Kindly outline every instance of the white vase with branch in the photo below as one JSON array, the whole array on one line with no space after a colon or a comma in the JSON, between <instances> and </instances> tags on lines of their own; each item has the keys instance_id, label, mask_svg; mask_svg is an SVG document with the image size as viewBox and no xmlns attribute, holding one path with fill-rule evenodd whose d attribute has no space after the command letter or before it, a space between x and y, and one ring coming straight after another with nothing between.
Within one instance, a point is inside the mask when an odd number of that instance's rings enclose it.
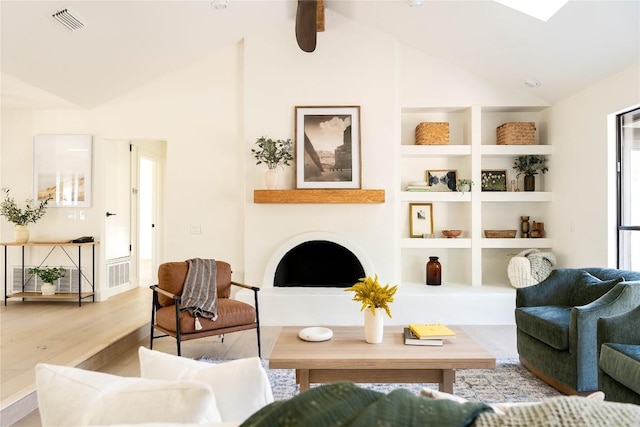
<instances>
[{"instance_id":1,"label":"white vase with branch","mask_svg":"<svg viewBox=\"0 0 640 427\"><path fill-rule=\"evenodd\" d=\"M278 187L278 166L289 166L293 158L293 144L291 139L283 140L275 140L263 136L256 140L257 148L251 149L251 153L257 161L255 165L266 164L268 169L265 173L265 184L268 189L274 189Z\"/></svg>"}]
</instances>

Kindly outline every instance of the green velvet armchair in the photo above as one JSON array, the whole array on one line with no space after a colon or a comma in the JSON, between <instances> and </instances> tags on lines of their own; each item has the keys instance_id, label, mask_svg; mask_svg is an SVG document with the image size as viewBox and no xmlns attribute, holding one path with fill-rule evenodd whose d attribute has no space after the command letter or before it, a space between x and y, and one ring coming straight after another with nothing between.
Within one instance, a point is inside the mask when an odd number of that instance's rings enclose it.
<instances>
[{"instance_id":1,"label":"green velvet armchair","mask_svg":"<svg viewBox=\"0 0 640 427\"><path fill-rule=\"evenodd\" d=\"M597 337L597 322L599 318L616 315L640 306L640 272L613 269L593 268L576 269L555 269L548 278L536 285L517 289L515 315L517 334L517 347L521 363L540 378L565 394L582 394L598 390Z\"/></svg>"},{"instance_id":2,"label":"green velvet armchair","mask_svg":"<svg viewBox=\"0 0 640 427\"><path fill-rule=\"evenodd\" d=\"M599 356L598 375L599 387L605 394L605 400L614 401L640 405L640 306L628 312L615 316L598 319L597 326L598 352Z\"/></svg>"}]
</instances>

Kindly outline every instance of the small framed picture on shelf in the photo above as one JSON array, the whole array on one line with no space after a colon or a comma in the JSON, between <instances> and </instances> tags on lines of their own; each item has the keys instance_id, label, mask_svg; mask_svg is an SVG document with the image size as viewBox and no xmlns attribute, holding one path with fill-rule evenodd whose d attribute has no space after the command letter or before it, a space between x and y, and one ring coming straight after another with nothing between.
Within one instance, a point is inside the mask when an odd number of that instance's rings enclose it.
<instances>
[{"instance_id":1,"label":"small framed picture on shelf","mask_svg":"<svg viewBox=\"0 0 640 427\"><path fill-rule=\"evenodd\" d=\"M457 179L457 170L426 170L426 180L427 184L432 191L437 191L444 192L453 191L453 192L457 191L456 185Z\"/></svg>"},{"instance_id":2,"label":"small framed picture on shelf","mask_svg":"<svg viewBox=\"0 0 640 427\"><path fill-rule=\"evenodd\" d=\"M481 191L500 191L502 192L507 191L507 170L481 170Z\"/></svg>"},{"instance_id":3,"label":"small framed picture on shelf","mask_svg":"<svg viewBox=\"0 0 640 427\"><path fill-rule=\"evenodd\" d=\"M409 203L410 227L410 237L415 238L421 238L426 234L433 234L433 208L431 203Z\"/></svg>"}]
</instances>

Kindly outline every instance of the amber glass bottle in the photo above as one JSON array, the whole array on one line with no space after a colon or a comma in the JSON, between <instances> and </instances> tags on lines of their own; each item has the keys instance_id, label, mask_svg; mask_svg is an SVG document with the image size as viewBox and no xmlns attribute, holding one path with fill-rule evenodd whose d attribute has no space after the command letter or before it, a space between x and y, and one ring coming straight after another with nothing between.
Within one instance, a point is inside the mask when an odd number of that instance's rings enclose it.
<instances>
[{"instance_id":1,"label":"amber glass bottle","mask_svg":"<svg viewBox=\"0 0 640 427\"><path fill-rule=\"evenodd\" d=\"M426 266L426 284L428 285L437 286L441 285L441 265L438 260L439 257L431 256Z\"/></svg>"}]
</instances>

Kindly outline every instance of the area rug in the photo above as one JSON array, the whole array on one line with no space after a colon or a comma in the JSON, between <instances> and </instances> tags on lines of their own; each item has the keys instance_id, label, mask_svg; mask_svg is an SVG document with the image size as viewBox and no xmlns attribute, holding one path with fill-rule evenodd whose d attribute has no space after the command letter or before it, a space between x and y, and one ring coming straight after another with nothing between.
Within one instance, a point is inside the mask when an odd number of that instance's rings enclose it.
<instances>
[{"instance_id":1,"label":"area rug","mask_svg":"<svg viewBox=\"0 0 640 427\"><path fill-rule=\"evenodd\" d=\"M560 393L536 377L523 367L517 359L497 359L495 369L461 369L456 371L454 387L454 394L465 399L490 403L503 402L520 402L539 401L549 397L562 395ZM262 363L267 372L273 391L274 399L281 400L290 398L298 393L294 370L276 369L268 369L268 359L262 359ZM409 384L401 383L385 384L376 383L372 384L358 384L362 387L387 393L394 389L401 388L407 389L417 394L424 387L437 389L437 384ZM221 363L226 361L221 359L201 358L200 360L212 363Z\"/></svg>"}]
</instances>

